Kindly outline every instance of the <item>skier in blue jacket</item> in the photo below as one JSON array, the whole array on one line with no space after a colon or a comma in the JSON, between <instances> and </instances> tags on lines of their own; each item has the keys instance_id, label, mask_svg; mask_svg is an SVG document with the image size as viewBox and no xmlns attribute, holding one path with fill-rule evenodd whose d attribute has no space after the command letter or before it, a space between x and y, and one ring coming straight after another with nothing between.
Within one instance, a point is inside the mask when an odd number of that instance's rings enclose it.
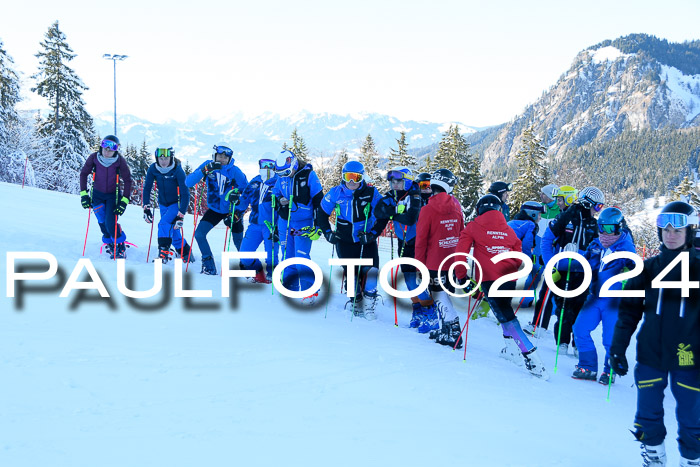
<instances>
[{"instance_id":1,"label":"skier in blue jacket","mask_svg":"<svg viewBox=\"0 0 700 467\"><path fill-rule=\"evenodd\" d=\"M323 198L317 214L317 224L329 243L336 244L338 258L368 258L373 260L372 266L362 266L355 275L356 285L345 308L351 308L356 315L374 320L376 303L379 296L377 292L377 269L379 265L377 239L389 220L377 220L374 213L377 204L381 198L376 188L366 183L364 165L357 161L348 161L342 168L342 183L330 189ZM336 228L332 231L329 220L329 216L336 211Z\"/></svg>"},{"instance_id":2,"label":"skier in blue jacket","mask_svg":"<svg viewBox=\"0 0 700 467\"><path fill-rule=\"evenodd\" d=\"M248 219L248 226L239 251L256 251L260 243L264 243L264 248L267 254L266 267L266 273L259 259L241 259L242 268L256 270L256 275L252 281L262 283L270 283L271 276L274 265L279 263L278 252L278 244L279 240L277 212L272 208L277 199L273 200L272 189L276 183L278 177L274 172L275 160L270 158L259 159L259 175L252 179L244 190L235 211L245 211L249 205L251 209Z\"/></svg>"},{"instance_id":3,"label":"skier in blue jacket","mask_svg":"<svg viewBox=\"0 0 700 467\"><path fill-rule=\"evenodd\" d=\"M204 213L195 232L195 236L202 256L202 274L216 275L217 271L212 252L206 237L209 232L221 221L231 228L234 243L239 252L243 234L242 211L234 210L242 191L247 185L247 178L235 164L232 149L225 143L220 143L214 146L211 161L204 162L194 171L186 177L186 185L193 188L203 177L206 181L208 210Z\"/></svg>"},{"instance_id":4,"label":"skier in blue jacket","mask_svg":"<svg viewBox=\"0 0 700 467\"><path fill-rule=\"evenodd\" d=\"M183 222L189 203L189 190L185 183L185 174L180 163L174 156L174 149L168 145L162 145L155 149L155 161L148 169L144 185L143 200L144 220L148 223L153 223L154 218L151 203L151 198L154 181L158 192L158 201L161 219L158 224L158 240L159 258L165 263L172 257L171 246L175 248L175 254L182 257L185 262L194 262L194 258L190 252L190 247L182 235Z\"/></svg>"},{"instance_id":5,"label":"skier in blue jacket","mask_svg":"<svg viewBox=\"0 0 700 467\"><path fill-rule=\"evenodd\" d=\"M538 235L540 217L544 211L544 207L539 202L531 201L526 201L522 205L519 211L513 220L509 221L508 224L514 231L522 244L522 252L532 259L533 264L533 268L525 283L525 287L529 290L533 290L534 285L538 283L542 269L537 258L541 255L540 248L540 238ZM526 307L530 307L535 298L522 298L521 305Z\"/></svg>"},{"instance_id":6,"label":"skier in blue jacket","mask_svg":"<svg viewBox=\"0 0 700 467\"><path fill-rule=\"evenodd\" d=\"M323 197L323 190L320 182L311 164L301 161L291 150L284 150L277 156L275 168L278 178L271 191L277 202L275 207L278 211L279 217L279 232L282 260L296 257L310 259L310 252L312 241L315 232L315 212ZM300 291L309 289L313 285L314 279L313 272L306 266L298 265L294 267L286 268L283 278L283 283L286 288L293 291ZM303 299L303 304L312 305L318 295L317 291Z\"/></svg>"},{"instance_id":7,"label":"skier in blue jacket","mask_svg":"<svg viewBox=\"0 0 700 467\"><path fill-rule=\"evenodd\" d=\"M416 227L420 210L426 204L429 197L432 193L430 189L430 174L421 173L415 181L411 170L407 167L400 166L389 170L387 174L391 189L382 198L376 206L376 218L391 220L393 224L393 231L397 238L397 249L399 257L415 258ZM413 310L409 328L419 328L421 324L429 318L438 318L429 291L425 291L411 298ZM417 278L417 270L414 266L402 264L401 269L407 289L414 290L418 287ZM430 192L424 196L423 191Z\"/></svg>"},{"instance_id":8,"label":"skier in blue jacket","mask_svg":"<svg viewBox=\"0 0 700 467\"><path fill-rule=\"evenodd\" d=\"M579 352L579 361L572 378L596 381L598 369L598 356L590 333L602 322L603 328L603 344L606 350L603 372L598 382L607 385L610 381L609 351L618 314L620 298L600 296L600 289L607 280L623 272L625 268L630 269L634 268L634 261L627 259L617 259L604 263L602 259L611 254L622 251L636 252L631 236L623 229L624 219L622 212L617 207L608 207L601 212L598 219L599 237L593 240L586 251L585 256L591 267L593 276L589 294L573 326L573 332ZM624 287L620 281L611 285L610 291L620 290Z\"/></svg>"}]
</instances>

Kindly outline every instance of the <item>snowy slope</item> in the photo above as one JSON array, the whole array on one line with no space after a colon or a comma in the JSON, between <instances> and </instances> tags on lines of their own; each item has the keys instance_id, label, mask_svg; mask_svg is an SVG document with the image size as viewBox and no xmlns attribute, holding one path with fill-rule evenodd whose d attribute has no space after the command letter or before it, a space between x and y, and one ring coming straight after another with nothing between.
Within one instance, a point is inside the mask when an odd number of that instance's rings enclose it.
<instances>
[{"instance_id":1,"label":"snowy slope","mask_svg":"<svg viewBox=\"0 0 700 467\"><path fill-rule=\"evenodd\" d=\"M86 251L113 297L113 310L102 300L81 300L75 305L76 290L66 299L58 298L60 289L81 255L87 216L76 196L0 183L0 198L8 201L0 236L3 259L8 251L47 251L54 254L65 277L54 290L27 292L21 305L3 294L0 319L0 466L358 466L393 465L548 466L639 465L639 450L630 433L635 405L635 392L629 375L613 385L609 403L605 386L570 379L576 361L570 356L559 356L559 371L554 373L554 340L551 333L537 343L552 379L542 382L498 356L502 341L499 327L487 318L470 323L466 362L461 351L453 352L406 328L410 315L406 301L400 303L398 329L388 296L376 322L352 319L341 309L346 299L337 294L340 277L334 271L327 319L322 305L304 310L262 285L235 283L232 300L220 298L220 278L199 275L199 261L190 268L191 288L213 290L213 299L176 299L165 293L143 302L166 302L149 311L140 310L117 293L115 263L99 255L100 237L93 218ZM128 250L128 270L136 274L139 291L152 287L153 265L145 262L149 231L137 206L129 206L121 224L136 247ZM312 258L326 270L330 245L318 240L312 250ZM674 444L676 421L667 416L671 466L679 459ZM215 229L211 244L223 245L224 229ZM531 309L518 313L522 323L531 317ZM672 398L668 396L666 412L673 415ZM383 243L382 262L390 255ZM467 301L463 298L457 306L465 311ZM593 336L600 343L600 329Z\"/></svg>"}]
</instances>

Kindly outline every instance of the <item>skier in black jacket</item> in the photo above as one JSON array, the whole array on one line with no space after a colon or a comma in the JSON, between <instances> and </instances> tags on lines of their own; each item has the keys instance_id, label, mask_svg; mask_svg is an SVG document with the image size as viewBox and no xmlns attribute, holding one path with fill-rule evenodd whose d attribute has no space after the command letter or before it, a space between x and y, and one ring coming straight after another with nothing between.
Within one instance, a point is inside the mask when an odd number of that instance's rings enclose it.
<instances>
[{"instance_id":1,"label":"skier in black jacket","mask_svg":"<svg viewBox=\"0 0 700 467\"><path fill-rule=\"evenodd\" d=\"M666 205L657 218L658 236L663 243L659 254L645 261L643 272L626 283L625 291L644 291L644 297L622 298L610 352L611 368L621 376L629 371L625 351L643 315L644 319L637 337L637 364L634 371L638 399L634 435L642 444L642 455L649 465L665 465L666 456L664 442L666 431L663 420L663 407L664 391L670 379L672 392L677 402L678 439L682 466L700 465L700 350L700 290L697 282L700 277L700 255L693 246L698 220L697 211L687 203L676 201ZM668 266L672 266L665 274L661 274ZM653 283L656 278L661 284Z\"/></svg>"}]
</instances>

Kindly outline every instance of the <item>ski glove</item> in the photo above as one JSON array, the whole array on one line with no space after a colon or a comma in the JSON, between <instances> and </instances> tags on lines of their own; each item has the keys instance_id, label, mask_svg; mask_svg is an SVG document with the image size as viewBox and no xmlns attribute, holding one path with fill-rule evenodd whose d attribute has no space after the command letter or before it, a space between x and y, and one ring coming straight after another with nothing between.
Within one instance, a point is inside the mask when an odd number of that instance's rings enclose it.
<instances>
[{"instance_id":1,"label":"ski glove","mask_svg":"<svg viewBox=\"0 0 700 467\"><path fill-rule=\"evenodd\" d=\"M336 244L338 243L340 239L338 235L333 231L329 230L323 233L323 234L327 241L332 244Z\"/></svg>"},{"instance_id":2,"label":"ski glove","mask_svg":"<svg viewBox=\"0 0 700 467\"><path fill-rule=\"evenodd\" d=\"M308 238L313 241L318 240L321 236L323 233L322 229L313 227L314 226L306 226L301 229L302 233L301 236Z\"/></svg>"},{"instance_id":3,"label":"ski glove","mask_svg":"<svg viewBox=\"0 0 700 467\"><path fill-rule=\"evenodd\" d=\"M627 375L629 368L628 363L626 357L625 352L621 351L616 351L611 348L609 362L611 367L614 372L621 376Z\"/></svg>"},{"instance_id":4,"label":"ski glove","mask_svg":"<svg viewBox=\"0 0 700 467\"><path fill-rule=\"evenodd\" d=\"M558 270L554 269L553 268L552 274L552 278L553 282L558 282L561 278L561 274Z\"/></svg>"},{"instance_id":5,"label":"ski glove","mask_svg":"<svg viewBox=\"0 0 700 467\"><path fill-rule=\"evenodd\" d=\"M358 235L360 239L360 243L363 245L367 245L372 243L376 240L377 236L372 232L368 232L360 231Z\"/></svg>"},{"instance_id":6,"label":"ski glove","mask_svg":"<svg viewBox=\"0 0 700 467\"><path fill-rule=\"evenodd\" d=\"M177 216L173 219L172 223L174 228L177 229L182 229L184 224L184 216L183 214L178 212Z\"/></svg>"},{"instance_id":7,"label":"ski glove","mask_svg":"<svg viewBox=\"0 0 700 467\"><path fill-rule=\"evenodd\" d=\"M234 204L238 204L241 194L238 188L233 188L235 189L231 189L226 195L225 198L227 202Z\"/></svg>"},{"instance_id":8,"label":"ski glove","mask_svg":"<svg viewBox=\"0 0 700 467\"><path fill-rule=\"evenodd\" d=\"M225 226L231 228L232 224L236 224L240 222L241 222L241 213L237 211L234 211L231 215L224 218L224 222Z\"/></svg>"},{"instance_id":9,"label":"ski glove","mask_svg":"<svg viewBox=\"0 0 700 467\"><path fill-rule=\"evenodd\" d=\"M270 234L268 238L270 241L271 239L273 243L279 242L279 234L277 225L273 226L269 221L264 221L264 223L268 229L270 233Z\"/></svg>"},{"instance_id":10,"label":"ski glove","mask_svg":"<svg viewBox=\"0 0 700 467\"><path fill-rule=\"evenodd\" d=\"M396 214L400 214L399 215L404 213L406 209L406 205L402 204L401 204L396 207Z\"/></svg>"},{"instance_id":11,"label":"ski glove","mask_svg":"<svg viewBox=\"0 0 700 467\"><path fill-rule=\"evenodd\" d=\"M114 213L119 216L123 215L129 203L129 199L127 197L123 196L118 204L114 209Z\"/></svg>"},{"instance_id":12,"label":"ski glove","mask_svg":"<svg viewBox=\"0 0 700 467\"><path fill-rule=\"evenodd\" d=\"M81 198L81 202L82 206L84 209L88 209L92 207L92 205L91 198L87 192L87 191L84 190L80 192Z\"/></svg>"},{"instance_id":13,"label":"ski glove","mask_svg":"<svg viewBox=\"0 0 700 467\"><path fill-rule=\"evenodd\" d=\"M202 172L204 176L208 176L212 174L215 170L217 170L221 169L221 163L212 161L207 164L202 168Z\"/></svg>"},{"instance_id":14,"label":"ski glove","mask_svg":"<svg viewBox=\"0 0 700 467\"><path fill-rule=\"evenodd\" d=\"M144 211L144 215L143 215L145 222L150 224L153 223L154 218L151 209L150 205L146 205L143 207Z\"/></svg>"}]
</instances>

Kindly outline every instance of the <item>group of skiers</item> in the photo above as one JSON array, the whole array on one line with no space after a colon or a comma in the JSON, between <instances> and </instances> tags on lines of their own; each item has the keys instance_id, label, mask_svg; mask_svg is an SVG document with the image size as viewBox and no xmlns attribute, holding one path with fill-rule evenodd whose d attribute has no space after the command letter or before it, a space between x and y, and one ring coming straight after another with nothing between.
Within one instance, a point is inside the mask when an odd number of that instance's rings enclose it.
<instances>
[{"instance_id":1,"label":"group of skiers","mask_svg":"<svg viewBox=\"0 0 700 467\"><path fill-rule=\"evenodd\" d=\"M235 163L231 146L221 142L213 147L212 156L186 177L172 147L165 145L155 149L155 162L149 167L144 185L143 208L145 222L154 223L151 193L157 186L159 207L158 240L159 258L166 262L174 255L188 262L195 261L191 247L180 233L189 202L189 189L204 179L207 190L207 208L195 230L204 275L218 272L206 235L223 220L238 251L255 251L262 242L267 253L265 266L258 260L242 260L241 266L256 271L254 282L269 283L275 265L287 258L310 258L311 244L323 235L339 258L361 258L370 263L345 272L345 290L355 277L346 307L355 315L374 320L377 306L378 238L391 222L392 238L396 237L398 257L418 259L430 272L428 289L412 298L413 310L409 326L429 335L438 343L456 348L462 347L462 329L450 296L459 284L484 304L480 310L491 311L501 326L505 344L501 354L541 379L549 377L530 337L545 336L551 314L558 315L554 335L560 354L571 350L578 359L572 378L609 384L629 370L625 351L642 315L645 319L639 332L635 376L639 393L634 435L641 441L647 465L665 465L662 399L669 375L676 400L682 466L700 465L700 367L694 352L700 345L700 298L697 284L688 280L700 277L700 260L693 243L699 223L696 210L685 202L669 202L656 219L662 252L644 263L644 271L626 282L615 282L608 288L608 280L635 267L633 260L622 257L610 261L604 258L618 252L635 252L633 239L620 208L605 206L605 196L597 187L576 188L551 184L542 187L539 201L526 201L511 221L507 200L513 184L495 181L476 204L476 217L465 225L462 206L451 193L458 180L447 168L416 175L407 167L393 167L386 173L391 189L382 195L367 177L363 163L349 160L342 168L342 183L325 192L312 166L288 150L259 160L259 175L249 182ZM94 210L102 232L104 246L112 258L125 258L127 241L117 219L128 206L132 180L126 160L118 153L119 139L107 135L99 151L89 156L80 174L82 206ZM499 253L522 252L533 259L534 266L525 287L536 292L530 303L524 298L520 305L534 306L533 321L522 329L510 298L496 296L494 281L523 267L519 258L491 262ZM550 291L543 276L545 266L561 251L580 253L590 265L593 275L590 287L580 287L584 281L584 265L571 257L553 263L552 280L561 291L582 290L568 299ZM283 285L291 290L308 290L315 281L311 269L301 264L284 271ZM602 373L598 377L599 359L590 333L602 322L605 353ZM447 274L455 260L453 253L469 253L479 262L481 269L455 264L453 278ZM418 289L418 269L403 263L401 269L407 290ZM644 298L601 297L602 287L612 290L644 290ZM500 284L500 290L516 290L516 280ZM654 281L660 273L667 284L659 289ZM314 303L318 291L303 299L303 303ZM244 233L243 216L249 207L248 228ZM93 183L89 193L86 185L92 172Z\"/></svg>"}]
</instances>

